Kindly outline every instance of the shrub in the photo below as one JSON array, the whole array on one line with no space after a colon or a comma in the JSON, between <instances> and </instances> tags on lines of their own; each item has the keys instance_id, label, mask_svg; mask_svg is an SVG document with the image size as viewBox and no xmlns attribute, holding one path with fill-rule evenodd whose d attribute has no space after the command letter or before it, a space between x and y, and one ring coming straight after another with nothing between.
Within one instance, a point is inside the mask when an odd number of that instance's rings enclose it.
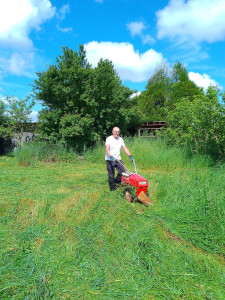
<instances>
[{"instance_id":1,"label":"shrub","mask_svg":"<svg viewBox=\"0 0 225 300\"><path fill-rule=\"evenodd\" d=\"M193 100L183 99L177 104L175 109L169 112L167 120L168 122L168 128L165 135L167 143L170 145L175 145L188 148L191 152L200 154L209 155L214 159L223 159L225 152L225 108L223 104L218 101L216 89L210 88L208 91L206 96L196 96Z\"/></svg>"}]
</instances>

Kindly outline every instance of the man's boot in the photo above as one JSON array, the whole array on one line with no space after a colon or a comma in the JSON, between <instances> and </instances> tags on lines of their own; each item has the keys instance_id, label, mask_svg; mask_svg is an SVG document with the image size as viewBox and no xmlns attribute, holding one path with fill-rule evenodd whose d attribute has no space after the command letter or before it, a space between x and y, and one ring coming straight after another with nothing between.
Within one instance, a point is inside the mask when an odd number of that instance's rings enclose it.
<instances>
[{"instance_id":1,"label":"man's boot","mask_svg":"<svg viewBox=\"0 0 225 300\"><path fill-rule=\"evenodd\" d=\"M114 178L113 180L109 180L109 185L110 191L115 191L116 189L114 181Z\"/></svg>"},{"instance_id":2,"label":"man's boot","mask_svg":"<svg viewBox=\"0 0 225 300\"><path fill-rule=\"evenodd\" d=\"M121 179L122 175L121 174L117 174L115 181L115 184L121 184Z\"/></svg>"}]
</instances>

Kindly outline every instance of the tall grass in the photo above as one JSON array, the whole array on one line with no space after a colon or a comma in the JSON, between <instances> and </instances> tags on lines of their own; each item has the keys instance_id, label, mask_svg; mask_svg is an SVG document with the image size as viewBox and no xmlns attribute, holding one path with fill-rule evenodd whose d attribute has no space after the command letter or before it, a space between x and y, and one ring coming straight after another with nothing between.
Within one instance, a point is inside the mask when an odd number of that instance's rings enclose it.
<instances>
[{"instance_id":1,"label":"tall grass","mask_svg":"<svg viewBox=\"0 0 225 300\"><path fill-rule=\"evenodd\" d=\"M176 147L168 147L162 139L156 139L158 140L146 138L135 138L133 139L127 139L126 143L136 158L137 163L145 168L151 166L159 168L163 168L168 170L172 170L178 168L191 168L207 167L211 164L211 160L207 157L200 156L194 155L190 157L187 152L181 150Z\"/></svg>"},{"instance_id":2,"label":"tall grass","mask_svg":"<svg viewBox=\"0 0 225 300\"><path fill-rule=\"evenodd\" d=\"M224 210L225 187L223 166L215 168L209 167L210 163L206 158L196 157L189 158L175 148L166 148L163 142L144 139L125 139L127 146L131 151L141 175L147 178L150 186L149 190L154 206L148 208L138 203L130 204L121 198L122 188L113 193L109 191L107 183L107 174L104 161L105 145L100 143L95 149L86 151L86 161L75 160L75 163L39 164L31 164L27 167L17 165L12 157L0 157L0 188L1 192L0 213L0 299L221 299L225 299L224 286L225 263L224 232L225 225ZM125 166L132 167L128 157L123 155Z\"/></svg>"},{"instance_id":3,"label":"tall grass","mask_svg":"<svg viewBox=\"0 0 225 300\"><path fill-rule=\"evenodd\" d=\"M197 168L208 167L212 165L212 162L210 158L206 156L192 155L191 157L188 152L182 151L176 147L168 147L162 139L142 138L134 137L136 138L124 138L126 144L135 160L135 163L143 168L149 168L153 167L162 168L168 170L173 170L177 168ZM99 162L103 160L105 155L105 147L103 143L99 143L94 149L87 152L87 159L93 162ZM124 162L129 163L128 158L121 149L122 158Z\"/></svg>"},{"instance_id":4,"label":"tall grass","mask_svg":"<svg viewBox=\"0 0 225 300\"><path fill-rule=\"evenodd\" d=\"M191 168L208 167L213 164L209 157L194 155L190 156L187 152L183 152L179 149L175 147L167 147L163 140L157 139L158 140L147 138L125 138L126 145L127 145L135 159L136 163L144 168L152 167L165 168L168 170L182 167L183 168ZM100 162L104 161L105 151L104 143L99 143L92 149L87 149L85 155L80 155L72 149L68 149L63 143L53 144L49 144L48 142L34 141L15 149L13 154L17 159L20 165L27 166L39 161L48 162L73 162L79 159L83 159L87 158L88 161L93 162ZM122 157L125 162L127 161L127 157L122 150Z\"/></svg>"},{"instance_id":5,"label":"tall grass","mask_svg":"<svg viewBox=\"0 0 225 300\"><path fill-rule=\"evenodd\" d=\"M225 184L224 165L214 167L210 167L212 164L210 157L194 155L191 156L175 147L168 148L162 140L158 140L138 138L132 139L125 139L126 144L130 150L135 160L138 172L145 176L149 180L150 188L158 209L162 224L166 224L168 228L172 227L174 232L180 236L207 251L215 251L224 255L225 236L224 232L225 224ZM104 159L104 145L100 145L87 157L92 161L99 161ZM129 170L135 171L127 156L122 152L122 158Z\"/></svg>"},{"instance_id":6,"label":"tall grass","mask_svg":"<svg viewBox=\"0 0 225 300\"><path fill-rule=\"evenodd\" d=\"M225 256L225 236L224 232L225 224L225 206L224 202L225 196L225 174L220 170L208 169L204 170L194 170L186 171L180 170L174 174L158 174L155 180L157 183L157 189L155 197L161 202L158 203L159 215L164 225L182 238L191 242L202 249L209 252L219 253Z\"/></svg>"},{"instance_id":7,"label":"tall grass","mask_svg":"<svg viewBox=\"0 0 225 300\"><path fill-rule=\"evenodd\" d=\"M17 159L20 165L28 166L40 161L45 162L71 162L76 160L77 158L77 154L71 149L67 149L65 145L61 143L55 144L51 144L47 142L35 141L28 143L25 144L21 147L16 148L13 153L13 154Z\"/></svg>"}]
</instances>

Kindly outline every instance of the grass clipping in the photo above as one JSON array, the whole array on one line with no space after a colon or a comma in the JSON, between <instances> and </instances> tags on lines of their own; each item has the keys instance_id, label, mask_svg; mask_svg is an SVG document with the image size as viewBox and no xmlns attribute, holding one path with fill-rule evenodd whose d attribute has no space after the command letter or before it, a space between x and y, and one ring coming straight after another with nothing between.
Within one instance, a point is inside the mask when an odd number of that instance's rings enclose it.
<instances>
[{"instance_id":1,"label":"grass clipping","mask_svg":"<svg viewBox=\"0 0 225 300\"><path fill-rule=\"evenodd\" d=\"M150 200L148 196L142 191L138 196L138 200L147 206L152 205L154 204L150 201Z\"/></svg>"}]
</instances>

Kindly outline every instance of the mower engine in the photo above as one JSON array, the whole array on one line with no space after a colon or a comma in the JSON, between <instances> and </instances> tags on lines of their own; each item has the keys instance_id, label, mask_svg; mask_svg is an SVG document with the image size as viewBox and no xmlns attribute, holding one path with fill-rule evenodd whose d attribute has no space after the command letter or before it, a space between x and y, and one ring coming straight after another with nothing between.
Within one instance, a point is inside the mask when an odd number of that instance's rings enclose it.
<instances>
[{"instance_id":1,"label":"mower engine","mask_svg":"<svg viewBox=\"0 0 225 300\"><path fill-rule=\"evenodd\" d=\"M150 201L150 200L147 194L148 185L148 181L143 177L136 173L124 172L122 173L121 184L121 185L125 187L123 194L126 201L132 202L137 199L138 200L147 206L152 205L154 204Z\"/></svg>"}]
</instances>

